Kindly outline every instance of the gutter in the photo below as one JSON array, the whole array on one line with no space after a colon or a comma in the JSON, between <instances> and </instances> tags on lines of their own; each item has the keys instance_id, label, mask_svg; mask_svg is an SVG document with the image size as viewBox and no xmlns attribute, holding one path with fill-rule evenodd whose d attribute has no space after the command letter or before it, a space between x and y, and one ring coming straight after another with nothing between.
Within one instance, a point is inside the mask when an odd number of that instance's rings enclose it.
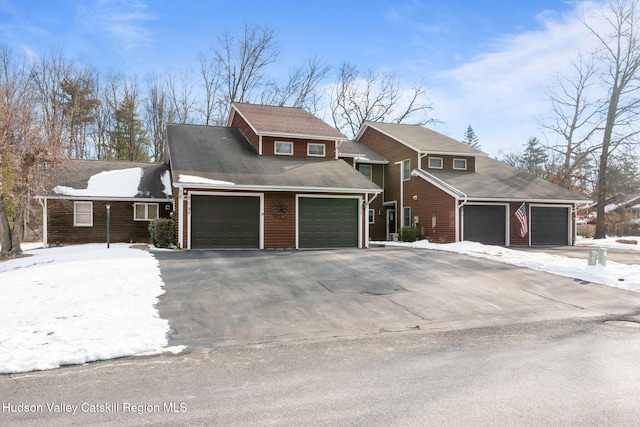
<instances>
[{"instance_id":1,"label":"gutter","mask_svg":"<svg viewBox=\"0 0 640 427\"><path fill-rule=\"evenodd\" d=\"M224 190L261 191L271 191L278 192L282 191L299 192L335 193L342 193L346 194L353 193L374 193L379 194L383 192L383 189L361 188L327 187L280 186L272 185L261 186L249 185L225 185L213 186L210 184L186 183L173 183L174 188L183 188L218 191Z\"/></svg>"}]
</instances>

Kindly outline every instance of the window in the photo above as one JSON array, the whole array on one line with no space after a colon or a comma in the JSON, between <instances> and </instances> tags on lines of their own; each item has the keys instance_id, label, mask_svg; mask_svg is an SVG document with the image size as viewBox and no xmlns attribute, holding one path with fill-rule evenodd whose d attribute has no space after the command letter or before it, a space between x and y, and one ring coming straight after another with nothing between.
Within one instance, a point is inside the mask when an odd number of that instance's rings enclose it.
<instances>
[{"instance_id":1,"label":"window","mask_svg":"<svg viewBox=\"0 0 640 427\"><path fill-rule=\"evenodd\" d=\"M411 208L409 207L404 207L403 210L403 227L408 227L412 225L411 222Z\"/></svg>"},{"instance_id":2,"label":"window","mask_svg":"<svg viewBox=\"0 0 640 427\"><path fill-rule=\"evenodd\" d=\"M456 170L466 170L467 168L467 160L465 159L453 159L453 169Z\"/></svg>"},{"instance_id":3,"label":"window","mask_svg":"<svg viewBox=\"0 0 640 427\"><path fill-rule=\"evenodd\" d=\"M291 142L286 142L276 141L275 144L274 148L274 152L275 154L286 155L293 155L293 143Z\"/></svg>"},{"instance_id":4,"label":"window","mask_svg":"<svg viewBox=\"0 0 640 427\"><path fill-rule=\"evenodd\" d=\"M325 155L325 144L309 143L307 145L307 155L309 156L313 156L324 157Z\"/></svg>"},{"instance_id":5,"label":"window","mask_svg":"<svg viewBox=\"0 0 640 427\"><path fill-rule=\"evenodd\" d=\"M442 169L443 167L443 160L442 158L430 157L428 160L428 167L434 169Z\"/></svg>"},{"instance_id":6,"label":"window","mask_svg":"<svg viewBox=\"0 0 640 427\"><path fill-rule=\"evenodd\" d=\"M358 166L359 171L364 175L370 180L372 180L372 166L370 165L366 165L362 164Z\"/></svg>"},{"instance_id":7,"label":"window","mask_svg":"<svg viewBox=\"0 0 640 427\"><path fill-rule=\"evenodd\" d=\"M147 221L152 220L158 218L158 204L150 203L134 203L134 221Z\"/></svg>"},{"instance_id":8,"label":"window","mask_svg":"<svg viewBox=\"0 0 640 427\"><path fill-rule=\"evenodd\" d=\"M405 180L405 181L410 179L410 161L411 160L407 159L402 162L402 179Z\"/></svg>"},{"instance_id":9,"label":"window","mask_svg":"<svg viewBox=\"0 0 640 427\"><path fill-rule=\"evenodd\" d=\"M373 209L369 209L368 212L368 223L370 224L374 224L375 220L375 210Z\"/></svg>"},{"instance_id":10,"label":"window","mask_svg":"<svg viewBox=\"0 0 640 427\"><path fill-rule=\"evenodd\" d=\"M93 213L92 202L74 202L74 226L79 227L93 227Z\"/></svg>"}]
</instances>

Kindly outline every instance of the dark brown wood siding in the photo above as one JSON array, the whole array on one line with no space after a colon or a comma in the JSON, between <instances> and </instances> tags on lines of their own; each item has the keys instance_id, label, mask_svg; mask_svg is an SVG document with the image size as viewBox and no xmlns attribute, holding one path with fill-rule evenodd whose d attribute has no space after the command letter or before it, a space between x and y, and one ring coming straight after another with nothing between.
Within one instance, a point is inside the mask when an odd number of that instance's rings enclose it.
<instances>
[{"instance_id":1,"label":"dark brown wood siding","mask_svg":"<svg viewBox=\"0 0 640 427\"><path fill-rule=\"evenodd\" d=\"M264 200L264 248L295 248L296 242L296 202L295 193L265 193ZM272 214L271 206L277 200L283 200L289 205L288 214L284 217L277 217Z\"/></svg>"},{"instance_id":2,"label":"dark brown wood siding","mask_svg":"<svg viewBox=\"0 0 640 427\"><path fill-rule=\"evenodd\" d=\"M263 155L275 155L275 141L284 142L293 142L293 156L298 157L309 157L307 154L307 143L318 144L325 144L325 157L330 159L335 158L335 141L329 140L322 140L302 139L282 137L263 136ZM314 158L318 158L320 157L312 156Z\"/></svg>"},{"instance_id":3,"label":"dark brown wood siding","mask_svg":"<svg viewBox=\"0 0 640 427\"><path fill-rule=\"evenodd\" d=\"M255 133L248 123L243 119L241 115L236 112L233 116L231 124L231 127L236 127L240 129L240 130L250 143L255 150L255 151L259 153L259 144L260 140L259 136Z\"/></svg>"},{"instance_id":4,"label":"dark brown wood siding","mask_svg":"<svg viewBox=\"0 0 640 427\"><path fill-rule=\"evenodd\" d=\"M47 204L48 217L47 234L47 244L57 244L98 243L107 242L107 222L106 201L92 201L93 213L93 227L82 227L74 226L74 200L48 199ZM110 201L110 241L114 243L119 242L141 242L148 243L150 238L148 227L149 221L134 221L134 201ZM167 219L171 211L171 202L159 202L159 216ZM168 211L165 207L170 206Z\"/></svg>"},{"instance_id":5,"label":"dark brown wood siding","mask_svg":"<svg viewBox=\"0 0 640 427\"><path fill-rule=\"evenodd\" d=\"M421 178L413 177L411 180L405 183L404 194L404 207L411 207L411 218L418 216L419 221L418 225L424 238L432 242L441 243L450 243L455 242L455 225L456 199L449 194ZM432 228L434 215L436 219L436 226ZM398 215L404 214L399 211Z\"/></svg>"}]
</instances>

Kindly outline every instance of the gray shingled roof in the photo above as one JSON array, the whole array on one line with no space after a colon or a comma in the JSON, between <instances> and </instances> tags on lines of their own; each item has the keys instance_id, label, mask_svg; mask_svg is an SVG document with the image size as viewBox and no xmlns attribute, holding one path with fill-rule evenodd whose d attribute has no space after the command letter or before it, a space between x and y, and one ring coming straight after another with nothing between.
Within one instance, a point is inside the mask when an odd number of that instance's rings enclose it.
<instances>
[{"instance_id":1,"label":"gray shingled roof","mask_svg":"<svg viewBox=\"0 0 640 427\"><path fill-rule=\"evenodd\" d=\"M172 197L165 192L170 192L171 188L165 188L163 181L163 174L168 173L169 169L167 165L136 162L67 159L54 167L49 173L49 183L50 191L39 196L54 197L66 197L73 196L73 190L89 190L89 179L109 171L114 187L121 182L116 171L124 172L128 169L138 168L142 169L142 175L136 177L138 185L136 194L132 194L126 198L151 198L166 199ZM125 198L121 196L109 197L108 192L118 193L118 188L103 187L93 191L82 191L84 197ZM62 187L68 188L67 192L63 191Z\"/></svg>"},{"instance_id":2,"label":"gray shingled roof","mask_svg":"<svg viewBox=\"0 0 640 427\"><path fill-rule=\"evenodd\" d=\"M234 102L232 108L237 110L254 128L258 134L283 134L309 136L328 139L332 140L337 139L347 139L342 133L315 116L300 108L271 106L263 105L249 104Z\"/></svg>"},{"instance_id":3,"label":"gray shingled roof","mask_svg":"<svg viewBox=\"0 0 640 427\"><path fill-rule=\"evenodd\" d=\"M354 158L357 162L364 163L373 163L386 164L390 162L387 159L373 151L372 149L359 142L351 140L345 140L338 145L338 156L343 157Z\"/></svg>"},{"instance_id":4,"label":"gray shingled roof","mask_svg":"<svg viewBox=\"0 0 640 427\"><path fill-rule=\"evenodd\" d=\"M260 187L308 188L310 190L325 189L380 191L380 188L342 160L330 159L314 159L301 157L279 156L259 156L238 128L169 124L167 128L167 138L173 179L174 183L180 183L182 174L184 185L194 181L183 176L193 176L210 180L232 183L237 186Z\"/></svg>"},{"instance_id":5,"label":"gray shingled roof","mask_svg":"<svg viewBox=\"0 0 640 427\"><path fill-rule=\"evenodd\" d=\"M435 170L431 169L424 170L425 173L433 176L461 192L471 199L506 199L519 201L536 200L588 201L587 198L545 180L516 169L504 163L488 157L479 157L476 159L477 165L477 172Z\"/></svg>"},{"instance_id":6,"label":"gray shingled roof","mask_svg":"<svg viewBox=\"0 0 640 427\"><path fill-rule=\"evenodd\" d=\"M478 156L486 156L487 154L468 145L439 133L419 125L384 123L366 121L358 136L368 127L370 127L388 135L401 142L413 148L417 151L427 152L437 154L452 154Z\"/></svg>"}]
</instances>

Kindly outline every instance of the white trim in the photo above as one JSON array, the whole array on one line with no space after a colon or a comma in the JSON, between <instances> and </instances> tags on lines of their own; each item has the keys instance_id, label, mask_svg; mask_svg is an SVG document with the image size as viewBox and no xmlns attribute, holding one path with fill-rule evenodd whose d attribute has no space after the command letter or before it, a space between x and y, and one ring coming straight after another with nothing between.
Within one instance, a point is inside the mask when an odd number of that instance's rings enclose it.
<instances>
[{"instance_id":1,"label":"white trim","mask_svg":"<svg viewBox=\"0 0 640 427\"><path fill-rule=\"evenodd\" d=\"M73 226L76 227L93 227L93 202L91 201L74 201L73 216ZM89 204L90 206L90 219L91 217L90 223L78 223L77 218L77 206L81 204Z\"/></svg>"},{"instance_id":2,"label":"white trim","mask_svg":"<svg viewBox=\"0 0 640 427\"><path fill-rule=\"evenodd\" d=\"M464 170L468 170L468 163L467 159L461 158L453 158L452 160L452 164L453 170L460 170L460 171ZM464 167L460 168L455 167L456 161L463 162L464 162Z\"/></svg>"},{"instance_id":3,"label":"white trim","mask_svg":"<svg viewBox=\"0 0 640 427\"><path fill-rule=\"evenodd\" d=\"M184 211L184 190L180 189L178 200L178 208L173 210L178 211L177 221L178 219L178 240L177 238L179 248L184 248L184 219L187 218L187 212Z\"/></svg>"},{"instance_id":4,"label":"white trim","mask_svg":"<svg viewBox=\"0 0 640 427\"><path fill-rule=\"evenodd\" d=\"M274 155L293 156L294 154L294 143L290 141L274 141ZM278 151L278 144L287 145L291 147L291 151L289 153L279 152Z\"/></svg>"},{"instance_id":5,"label":"white trim","mask_svg":"<svg viewBox=\"0 0 640 427\"><path fill-rule=\"evenodd\" d=\"M443 157L428 157L428 168L431 169L443 169L444 164L444 160ZM439 160L440 164L439 166L432 166L431 161L433 160Z\"/></svg>"},{"instance_id":6,"label":"white trim","mask_svg":"<svg viewBox=\"0 0 640 427\"><path fill-rule=\"evenodd\" d=\"M410 159L405 159L401 161L401 180L404 181L409 181L411 177L411 159L409 158ZM408 168L408 172L406 176L405 175L405 162L408 162L409 167Z\"/></svg>"},{"instance_id":7,"label":"white trim","mask_svg":"<svg viewBox=\"0 0 640 427\"><path fill-rule=\"evenodd\" d=\"M312 157L326 157L326 144L316 143L307 143L307 156ZM310 151L311 146L322 147L322 154L311 154Z\"/></svg>"},{"instance_id":8,"label":"white trim","mask_svg":"<svg viewBox=\"0 0 640 427\"><path fill-rule=\"evenodd\" d=\"M122 202L137 202L160 203L169 203L173 204L173 198L143 198L137 197L133 198L111 197L104 197L82 196L67 196L63 195L59 196L48 196L36 196L37 199L69 200L86 201L99 201Z\"/></svg>"},{"instance_id":9,"label":"white trim","mask_svg":"<svg viewBox=\"0 0 640 427\"><path fill-rule=\"evenodd\" d=\"M351 194L356 193L382 193L383 189L361 188L343 188L321 187L310 187L280 186L266 185L268 186L245 185L221 186L214 186L210 184L176 183L174 183L174 187L184 189L184 188L216 191L227 190L237 190L263 192L278 192L282 191L295 192L307 192L330 193L347 193Z\"/></svg>"},{"instance_id":10,"label":"white trim","mask_svg":"<svg viewBox=\"0 0 640 427\"><path fill-rule=\"evenodd\" d=\"M151 221L160 217L160 212L159 203L143 203L137 202L133 204L133 217L134 221ZM138 219L136 214L137 212L136 206L141 205L145 206L145 218L141 219ZM155 205L156 207L156 217L152 218L149 217L149 206L151 205Z\"/></svg>"},{"instance_id":11,"label":"white trim","mask_svg":"<svg viewBox=\"0 0 640 427\"><path fill-rule=\"evenodd\" d=\"M192 238L192 226L191 203L191 195L214 196L246 197L260 197L259 218L260 218L259 231L259 249L264 249L264 193L249 193L227 192L190 191L189 190L188 195L189 205L187 222L188 228L187 240L188 239L187 249L191 250Z\"/></svg>"},{"instance_id":12,"label":"white trim","mask_svg":"<svg viewBox=\"0 0 640 427\"><path fill-rule=\"evenodd\" d=\"M368 208L367 210L368 214L368 224L370 225L375 224L375 209Z\"/></svg>"},{"instance_id":13,"label":"white trim","mask_svg":"<svg viewBox=\"0 0 640 427\"><path fill-rule=\"evenodd\" d=\"M300 249L299 244L299 222L300 218L299 211L299 198L311 198L318 199L316 198L339 199L353 199L357 200L358 208L358 248L362 250L363 232L363 198L360 196L334 195L306 194L296 194L296 204L295 208L296 214L295 245L296 249Z\"/></svg>"}]
</instances>

